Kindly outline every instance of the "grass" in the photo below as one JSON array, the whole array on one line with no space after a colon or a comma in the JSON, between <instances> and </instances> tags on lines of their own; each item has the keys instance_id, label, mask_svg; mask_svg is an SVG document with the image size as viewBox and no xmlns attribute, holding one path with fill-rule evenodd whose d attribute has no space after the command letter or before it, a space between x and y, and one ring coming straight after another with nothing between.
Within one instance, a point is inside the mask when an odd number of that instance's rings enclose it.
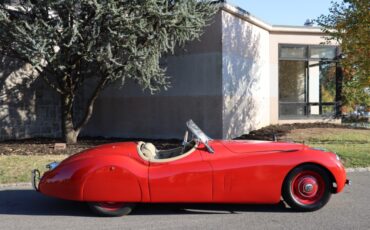
<instances>
[{"instance_id":1,"label":"grass","mask_svg":"<svg viewBox=\"0 0 370 230\"><path fill-rule=\"evenodd\" d=\"M310 129L306 129L294 130L286 135L286 138L299 142L303 141L308 145L315 147L319 147L327 149L338 154L341 158L346 168L347 167L370 167L370 130L349 129L331 128L312 128Z\"/></svg>"},{"instance_id":2,"label":"grass","mask_svg":"<svg viewBox=\"0 0 370 230\"><path fill-rule=\"evenodd\" d=\"M51 162L56 161L60 161L66 158L68 155L49 155L39 156L29 155L31 156L23 155L0 155L0 184L24 182L31 182L31 170L37 168L42 172L46 171L45 165Z\"/></svg>"}]
</instances>

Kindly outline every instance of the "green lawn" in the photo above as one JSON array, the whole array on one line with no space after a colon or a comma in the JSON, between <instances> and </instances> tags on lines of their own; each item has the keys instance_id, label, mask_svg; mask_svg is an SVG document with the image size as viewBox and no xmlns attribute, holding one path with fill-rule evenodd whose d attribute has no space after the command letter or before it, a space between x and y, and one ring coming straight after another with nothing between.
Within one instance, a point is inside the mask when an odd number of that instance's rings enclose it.
<instances>
[{"instance_id":1,"label":"green lawn","mask_svg":"<svg viewBox=\"0 0 370 230\"><path fill-rule=\"evenodd\" d=\"M46 170L45 165L51 162L56 161L60 161L66 158L66 155L53 155L35 156L13 155L8 156L6 155L0 155L0 184L20 182L31 182L31 170L37 168L42 172Z\"/></svg>"},{"instance_id":2,"label":"green lawn","mask_svg":"<svg viewBox=\"0 0 370 230\"><path fill-rule=\"evenodd\" d=\"M311 128L309 129L305 129L293 130L291 133L287 134L285 138L299 142L305 142L305 144L315 147L325 148L331 151L336 153L340 156L346 167L370 167L370 130L349 129L331 128Z\"/></svg>"}]
</instances>

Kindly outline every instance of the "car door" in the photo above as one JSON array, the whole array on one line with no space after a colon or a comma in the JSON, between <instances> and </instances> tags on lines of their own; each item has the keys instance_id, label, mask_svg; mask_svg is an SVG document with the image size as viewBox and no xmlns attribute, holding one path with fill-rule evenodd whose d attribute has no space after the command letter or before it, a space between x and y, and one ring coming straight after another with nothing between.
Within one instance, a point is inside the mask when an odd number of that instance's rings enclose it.
<instances>
[{"instance_id":1,"label":"car door","mask_svg":"<svg viewBox=\"0 0 370 230\"><path fill-rule=\"evenodd\" d=\"M215 151L212 155L205 149L201 153L204 160L209 162L213 169L213 202L242 203L277 203L280 199L280 194L281 170L279 170L277 164L279 156L267 157L268 153L264 154L260 153L235 153L231 152L221 144L217 143L211 143Z\"/></svg>"},{"instance_id":2,"label":"car door","mask_svg":"<svg viewBox=\"0 0 370 230\"><path fill-rule=\"evenodd\" d=\"M197 148L196 150L186 157L170 162L151 162L149 166L149 182L151 201L154 202L208 202L212 201L212 170L210 164L202 159L201 154Z\"/></svg>"}]
</instances>

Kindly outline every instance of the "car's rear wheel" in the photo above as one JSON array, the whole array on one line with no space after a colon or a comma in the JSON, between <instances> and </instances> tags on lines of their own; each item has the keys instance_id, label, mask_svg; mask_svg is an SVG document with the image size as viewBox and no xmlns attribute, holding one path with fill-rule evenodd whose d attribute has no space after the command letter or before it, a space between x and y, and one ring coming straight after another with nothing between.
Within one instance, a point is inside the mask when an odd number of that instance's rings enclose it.
<instances>
[{"instance_id":1,"label":"car's rear wheel","mask_svg":"<svg viewBox=\"0 0 370 230\"><path fill-rule=\"evenodd\" d=\"M331 196L332 182L327 172L322 168L318 166L314 165L302 165L294 169L289 173L284 182L283 187L282 194L285 201L290 207L300 211L314 211L319 209L323 207L329 200Z\"/></svg>"},{"instance_id":2,"label":"car's rear wheel","mask_svg":"<svg viewBox=\"0 0 370 230\"><path fill-rule=\"evenodd\" d=\"M136 205L132 203L116 202L90 202L88 204L91 210L95 213L101 216L112 216L110 217L119 216L128 215L133 209Z\"/></svg>"}]
</instances>

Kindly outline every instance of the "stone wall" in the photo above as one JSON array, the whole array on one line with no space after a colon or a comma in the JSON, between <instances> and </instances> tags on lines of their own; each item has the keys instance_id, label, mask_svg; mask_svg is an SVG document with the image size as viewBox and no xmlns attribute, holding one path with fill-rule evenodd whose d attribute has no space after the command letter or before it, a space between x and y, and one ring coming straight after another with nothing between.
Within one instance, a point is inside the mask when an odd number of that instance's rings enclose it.
<instances>
[{"instance_id":1,"label":"stone wall","mask_svg":"<svg viewBox=\"0 0 370 230\"><path fill-rule=\"evenodd\" d=\"M44 82L39 79L32 77L33 73L31 67L18 61L0 56L0 140L18 139L22 139L34 137L57 137L61 136L60 113L60 103L59 96L46 86Z\"/></svg>"}]
</instances>

